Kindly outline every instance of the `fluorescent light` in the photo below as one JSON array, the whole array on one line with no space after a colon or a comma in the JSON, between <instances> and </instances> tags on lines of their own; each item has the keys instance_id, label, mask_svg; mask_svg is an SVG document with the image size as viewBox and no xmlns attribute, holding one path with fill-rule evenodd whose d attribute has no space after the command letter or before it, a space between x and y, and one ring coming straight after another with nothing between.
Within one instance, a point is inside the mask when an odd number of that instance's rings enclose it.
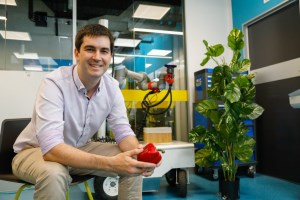
<instances>
[{"instance_id":1,"label":"fluorescent light","mask_svg":"<svg viewBox=\"0 0 300 200\"><path fill-rule=\"evenodd\" d=\"M0 16L0 20L2 20L6 21L8 19L4 16Z\"/></svg>"},{"instance_id":2,"label":"fluorescent light","mask_svg":"<svg viewBox=\"0 0 300 200\"><path fill-rule=\"evenodd\" d=\"M16 1L14 0L0 0L0 4L4 5L17 6Z\"/></svg>"},{"instance_id":3,"label":"fluorescent light","mask_svg":"<svg viewBox=\"0 0 300 200\"><path fill-rule=\"evenodd\" d=\"M51 57L40 57L38 58L41 65L58 65L56 61Z\"/></svg>"},{"instance_id":4,"label":"fluorescent light","mask_svg":"<svg viewBox=\"0 0 300 200\"><path fill-rule=\"evenodd\" d=\"M12 31L8 31L0 30L0 33L1 35L4 39L17 40L31 41L31 38L28 32L22 32Z\"/></svg>"},{"instance_id":5,"label":"fluorescent light","mask_svg":"<svg viewBox=\"0 0 300 200\"><path fill-rule=\"evenodd\" d=\"M40 65L24 65L24 69L27 71L43 71L43 67Z\"/></svg>"},{"instance_id":6,"label":"fluorescent light","mask_svg":"<svg viewBox=\"0 0 300 200\"><path fill-rule=\"evenodd\" d=\"M146 62L145 67L146 68L147 68L151 66L153 64L147 64Z\"/></svg>"},{"instance_id":7,"label":"fluorescent light","mask_svg":"<svg viewBox=\"0 0 300 200\"><path fill-rule=\"evenodd\" d=\"M131 57L135 57L150 58L155 58L168 59L172 59L172 57L170 56L159 56L145 55L131 54L117 54L117 53L114 55L119 56Z\"/></svg>"},{"instance_id":8,"label":"fluorescent light","mask_svg":"<svg viewBox=\"0 0 300 200\"><path fill-rule=\"evenodd\" d=\"M125 58L125 57L118 56L114 56L114 61L115 64L119 64L123 62ZM112 62L113 60L111 60L111 64Z\"/></svg>"},{"instance_id":9,"label":"fluorescent light","mask_svg":"<svg viewBox=\"0 0 300 200\"><path fill-rule=\"evenodd\" d=\"M154 56L165 56L172 52L171 50L164 50L152 49L151 51L147 53L147 55Z\"/></svg>"},{"instance_id":10,"label":"fluorescent light","mask_svg":"<svg viewBox=\"0 0 300 200\"><path fill-rule=\"evenodd\" d=\"M114 43L114 46L127 47L135 47L142 41L139 39L131 39L117 38Z\"/></svg>"},{"instance_id":11,"label":"fluorescent light","mask_svg":"<svg viewBox=\"0 0 300 200\"><path fill-rule=\"evenodd\" d=\"M15 52L14 53L15 57L19 59L39 59L38 56L38 54L36 53L26 53L22 54Z\"/></svg>"},{"instance_id":12,"label":"fluorescent light","mask_svg":"<svg viewBox=\"0 0 300 200\"><path fill-rule=\"evenodd\" d=\"M153 29L137 28L133 28L132 31L137 32L141 32L156 33L164 34L179 35L183 35L183 32L177 31L169 31L163 30Z\"/></svg>"},{"instance_id":13,"label":"fluorescent light","mask_svg":"<svg viewBox=\"0 0 300 200\"><path fill-rule=\"evenodd\" d=\"M157 6L149 5L140 4L135 12L134 11L133 18L154 19L155 20L160 20L170 9L170 7Z\"/></svg>"}]
</instances>

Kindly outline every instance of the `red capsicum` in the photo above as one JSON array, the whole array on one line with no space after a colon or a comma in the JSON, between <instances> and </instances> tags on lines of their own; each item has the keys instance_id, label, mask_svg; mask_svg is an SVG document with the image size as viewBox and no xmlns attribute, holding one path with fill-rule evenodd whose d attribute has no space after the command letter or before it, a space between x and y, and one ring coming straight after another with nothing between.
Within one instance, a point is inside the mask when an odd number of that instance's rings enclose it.
<instances>
[{"instance_id":1,"label":"red capsicum","mask_svg":"<svg viewBox=\"0 0 300 200\"><path fill-rule=\"evenodd\" d=\"M143 149L144 149L143 152L139 153L137 156L137 160L139 161L148 162L156 164L159 163L162 158L162 157L160 153L152 143L148 143Z\"/></svg>"}]
</instances>

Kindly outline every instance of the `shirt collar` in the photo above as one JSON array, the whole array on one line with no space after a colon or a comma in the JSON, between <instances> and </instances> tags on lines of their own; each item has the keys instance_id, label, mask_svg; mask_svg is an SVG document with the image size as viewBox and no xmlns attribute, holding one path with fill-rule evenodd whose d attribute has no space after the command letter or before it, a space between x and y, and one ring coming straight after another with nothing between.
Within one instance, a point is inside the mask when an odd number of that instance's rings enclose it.
<instances>
[{"instance_id":1,"label":"shirt collar","mask_svg":"<svg viewBox=\"0 0 300 200\"><path fill-rule=\"evenodd\" d=\"M74 82L76 86L78 91L80 91L84 89L85 91L85 88L79 77L78 73L77 69L78 71L78 66L76 65L74 66L73 67L73 71L72 73Z\"/></svg>"},{"instance_id":2,"label":"shirt collar","mask_svg":"<svg viewBox=\"0 0 300 200\"><path fill-rule=\"evenodd\" d=\"M76 65L74 66L73 67L73 74L72 72L73 76L74 82L76 86L78 91L82 91L83 90L85 91L86 89L82 82L81 81L78 74L78 66ZM100 83L97 89L97 93L99 93L101 85L103 85L103 77L101 77L100 82Z\"/></svg>"}]
</instances>

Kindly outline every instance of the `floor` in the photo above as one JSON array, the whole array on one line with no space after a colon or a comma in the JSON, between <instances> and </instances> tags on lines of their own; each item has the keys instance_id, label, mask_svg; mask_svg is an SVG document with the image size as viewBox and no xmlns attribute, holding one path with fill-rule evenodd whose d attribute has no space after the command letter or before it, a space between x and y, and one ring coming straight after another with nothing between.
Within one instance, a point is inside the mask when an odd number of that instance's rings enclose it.
<instances>
[{"instance_id":1,"label":"floor","mask_svg":"<svg viewBox=\"0 0 300 200\"><path fill-rule=\"evenodd\" d=\"M300 200L300 185L283 180L267 176L261 174L257 174L253 179L247 176L240 176L240 199L245 200ZM207 200L215 200L222 199L218 195L218 181L211 180L202 176L195 175L192 171L189 176L190 180L190 184L188 184L188 193L186 198L182 198L178 197L175 188L170 187L164 177L161 177L159 191L157 192L143 192L143 200L180 200L185 199L192 200L196 199ZM10 190L17 185L11 185L8 182L0 181L0 200L12 200L14 196L15 192ZM83 191L83 186L71 186L70 200L87 200L86 194ZM29 188L21 194L20 200L29 200L33 198L33 189ZM91 181L90 185L94 184Z\"/></svg>"}]
</instances>

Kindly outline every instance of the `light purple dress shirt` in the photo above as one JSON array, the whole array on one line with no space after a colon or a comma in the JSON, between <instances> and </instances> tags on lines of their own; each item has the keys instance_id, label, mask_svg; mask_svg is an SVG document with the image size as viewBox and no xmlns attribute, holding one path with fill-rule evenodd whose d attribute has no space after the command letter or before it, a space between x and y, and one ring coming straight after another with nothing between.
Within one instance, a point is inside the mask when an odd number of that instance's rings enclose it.
<instances>
[{"instance_id":1,"label":"light purple dress shirt","mask_svg":"<svg viewBox=\"0 0 300 200\"><path fill-rule=\"evenodd\" d=\"M31 121L25 129L21 132L14 145L14 152L20 152L27 145L35 147L41 147L43 155L58 144L65 143L75 147L79 147L85 145L98 130L104 121L106 120L113 132L117 143L129 135L135 135L131 128L128 121L126 109L123 96L119 87L119 83L106 72L102 77L98 89L90 99L86 96L87 91L79 78L76 65L71 67L62 67L46 75L40 86L38 91Z\"/></svg>"}]
</instances>

